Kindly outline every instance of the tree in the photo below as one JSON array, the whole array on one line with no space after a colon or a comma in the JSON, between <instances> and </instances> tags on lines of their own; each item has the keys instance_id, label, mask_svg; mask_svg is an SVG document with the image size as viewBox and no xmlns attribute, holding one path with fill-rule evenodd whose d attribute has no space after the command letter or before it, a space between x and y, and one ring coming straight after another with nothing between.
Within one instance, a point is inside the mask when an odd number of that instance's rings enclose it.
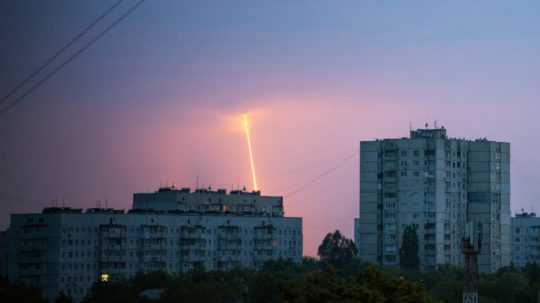
<instances>
[{"instance_id":1,"label":"tree","mask_svg":"<svg viewBox=\"0 0 540 303\"><path fill-rule=\"evenodd\" d=\"M60 292L60 294L56 297L55 302L56 303L73 303L73 301L71 297L67 296L64 292Z\"/></svg>"},{"instance_id":2,"label":"tree","mask_svg":"<svg viewBox=\"0 0 540 303\"><path fill-rule=\"evenodd\" d=\"M321 244L318 248L318 254L321 260L321 261L329 263L333 265L341 265L346 264L352 260L357 254L357 250L355 245L353 241L345 237L337 230L333 233L328 233L323 240Z\"/></svg>"},{"instance_id":3,"label":"tree","mask_svg":"<svg viewBox=\"0 0 540 303\"><path fill-rule=\"evenodd\" d=\"M540 266L536 263L527 263L523 269L522 270L524 274L527 278L531 286L537 284L540 280Z\"/></svg>"},{"instance_id":4,"label":"tree","mask_svg":"<svg viewBox=\"0 0 540 303\"><path fill-rule=\"evenodd\" d=\"M138 298L136 290L131 281L119 280L121 281L99 282L95 282L91 290L82 301L84 303L95 303L106 302L111 303L132 302L136 302Z\"/></svg>"},{"instance_id":5,"label":"tree","mask_svg":"<svg viewBox=\"0 0 540 303\"><path fill-rule=\"evenodd\" d=\"M403 234L402 244L399 252L400 254L400 266L403 270L407 270L418 271L420 267L420 263L418 255L418 246L417 225L413 224L406 227Z\"/></svg>"},{"instance_id":6,"label":"tree","mask_svg":"<svg viewBox=\"0 0 540 303\"><path fill-rule=\"evenodd\" d=\"M22 282L10 283L6 280L2 278L0 281L0 302L15 302L42 303L47 302L42 296L42 292L38 289L23 283Z\"/></svg>"}]
</instances>

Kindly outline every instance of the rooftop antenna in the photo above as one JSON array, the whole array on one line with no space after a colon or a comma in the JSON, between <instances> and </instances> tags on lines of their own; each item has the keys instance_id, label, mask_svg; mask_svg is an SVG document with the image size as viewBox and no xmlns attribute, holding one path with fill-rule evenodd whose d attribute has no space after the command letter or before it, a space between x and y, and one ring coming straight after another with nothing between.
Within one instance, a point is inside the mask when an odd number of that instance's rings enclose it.
<instances>
[{"instance_id":1,"label":"rooftop antenna","mask_svg":"<svg viewBox=\"0 0 540 303\"><path fill-rule=\"evenodd\" d=\"M437 129L437 120L435 120L434 123L434 128Z\"/></svg>"},{"instance_id":2,"label":"rooftop antenna","mask_svg":"<svg viewBox=\"0 0 540 303\"><path fill-rule=\"evenodd\" d=\"M409 121L409 130L411 133L412 129L412 123L413 122Z\"/></svg>"}]
</instances>

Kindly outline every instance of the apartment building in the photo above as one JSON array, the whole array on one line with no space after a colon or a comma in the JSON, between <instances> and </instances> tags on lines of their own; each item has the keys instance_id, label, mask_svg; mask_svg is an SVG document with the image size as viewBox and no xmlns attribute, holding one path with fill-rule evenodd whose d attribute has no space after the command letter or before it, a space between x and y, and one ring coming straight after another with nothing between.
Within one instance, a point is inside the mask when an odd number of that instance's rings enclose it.
<instances>
[{"instance_id":1,"label":"apartment building","mask_svg":"<svg viewBox=\"0 0 540 303\"><path fill-rule=\"evenodd\" d=\"M410 137L405 138L364 141L360 143L360 215L355 221L355 238L361 259L387 266L399 266L399 251L405 226L416 224L419 243L419 256L423 270L430 270L445 264L460 266L464 263L461 248L466 222L473 222L482 239L482 246L479 256L479 269L483 272L492 272L510 263L510 144L483 139L471 140L448 138L446 128L430 128L411 130Z\"/></svg>"},{"instance_id":2,"label":"apartment building","mask_svg":"<svg viewBox=\"0 0 540 303\"><path fill-rule=\"evenodd\" d=\"M282 258L300 262L302 258L302 218L283 217L282 198L261 196L259 192L197 190L193 193L187 189L162 188L154 193L134 195L134 208L127 212L110 209L98 209L46 208L41 213L21 214L12 214L9 232L9 280L24 281L41 288L48 299L53 300L61 290L79 301L86 295L94 282L133 277L136 273L161 270L172 273L185 272L197 267L213 270L229 270L237 267L260 268L266 261ZM181 204L182 198L190 203L186 209Z\"/></svg>"},{"instance_id":3,"label":"apartment building","mask_svg":"<svg viewBox=\"0 0 540 303\"><path fill-rule=\"evenodd\" d=\"M7 272L8 256L8 243L7 232L5 231L0 231L0 277L5 278L7 277Z\"/></svg>"},{"instance_id":4,"label":"apartment building","mask_svg":"<svg viewBox=\"0 0 540 303\"><path fill-rule=\"evenodd\" d=\"M517 267L523 267L528 263L540 263L540 217L537 217L535 213L522 212L517 214L511 219L512 233L512 264Z\"/></svg>"}]
</instances>

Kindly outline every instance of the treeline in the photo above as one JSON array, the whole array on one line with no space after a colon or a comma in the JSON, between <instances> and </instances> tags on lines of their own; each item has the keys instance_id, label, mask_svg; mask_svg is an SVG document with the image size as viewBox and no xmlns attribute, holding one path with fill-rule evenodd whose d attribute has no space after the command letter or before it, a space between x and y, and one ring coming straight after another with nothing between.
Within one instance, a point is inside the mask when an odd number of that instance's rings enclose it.
<instances>
[{"instance_id":1,"label":"treeline","mask_svg":"<svg viewBox=\"0 0 540 303\"><path fill-rule=\"evenodd\" d=\"M312 259L307 259L301 264L295 264L289 261L278 261L268 262L261 271L239 270L227 272L208 272L196 271L179 275L170 275L163 273L154 273L138 276L128 281L97 284L84 302L90 303L105 302L135 302L140 299L140 295L144 289L164 289L161 298L155 302L229 302L233 303L266 302L374 302L432 302L420 283L401 278L392 278L370 266L356 270L349 268L337 269L331 266L324 265ZM359 267L361 264L348 264Z\"/></svg>"},{"instance_id":2,"label":"treeline","mask_svg":"<svg viewBox=\"0 0 540 303\"><path fill-rule=\"evenodd\" d=\"M352 241L335 232L327 235L318 249L319 259L305 258L299 265L285 259L266 263L262 269L257 271L253 270L239 269L227 272L197 270L182 274L169 274L162 272L139 274L128 280L96 283L83 302L87 303L108 302L189 302L262 303L285 302L291 303L324 302L346 302L381 303L408 302L413 303L462 302L463 270L456 268L446 267L433 272L421 273L416 269L414 257L402 264L402 268L380 268L361 262L356 255L356 249ZM491 303L498 302L511 303L518 302L529 303L537 302L538 292L540 288L540 267L535 264L529 264L522 271L511 267L502 269L496 273L481 276L479 293L481 303ZM3 279L0 284L0 302L44 302L40 296L39 291L20 284L11 285ZM141 296L149 291L159 294L159 299L152 301ZM69 303L72 299L62 294L57 300L58 303ZM409 251L400 252L404 258Z\"/></svg>"}]
</instances>

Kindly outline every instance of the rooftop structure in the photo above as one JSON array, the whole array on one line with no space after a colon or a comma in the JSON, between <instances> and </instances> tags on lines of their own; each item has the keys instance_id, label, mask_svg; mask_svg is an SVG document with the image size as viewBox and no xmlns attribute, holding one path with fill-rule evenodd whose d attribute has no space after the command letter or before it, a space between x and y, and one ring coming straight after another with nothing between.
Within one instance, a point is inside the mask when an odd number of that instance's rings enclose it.
<instances>
[{"instance_id":1,"label":"rooftop structure","mask_svg":"<svg viewBox=\"0 0 540 303\"><path fill-rule=\"evenodd\" d=\"M280 217L284 215L283 208L283 197L263 196L260 191L247 192L239 190L235 190L228 193L225 189L219 189L214 191L210 189L198 189L193 192L188 188L177 189L173 187L164 187L152 193L134 193L132 210L174 211L184 213L219 214L250 215L267 216Z\"/></svg>"}]
</instances>

